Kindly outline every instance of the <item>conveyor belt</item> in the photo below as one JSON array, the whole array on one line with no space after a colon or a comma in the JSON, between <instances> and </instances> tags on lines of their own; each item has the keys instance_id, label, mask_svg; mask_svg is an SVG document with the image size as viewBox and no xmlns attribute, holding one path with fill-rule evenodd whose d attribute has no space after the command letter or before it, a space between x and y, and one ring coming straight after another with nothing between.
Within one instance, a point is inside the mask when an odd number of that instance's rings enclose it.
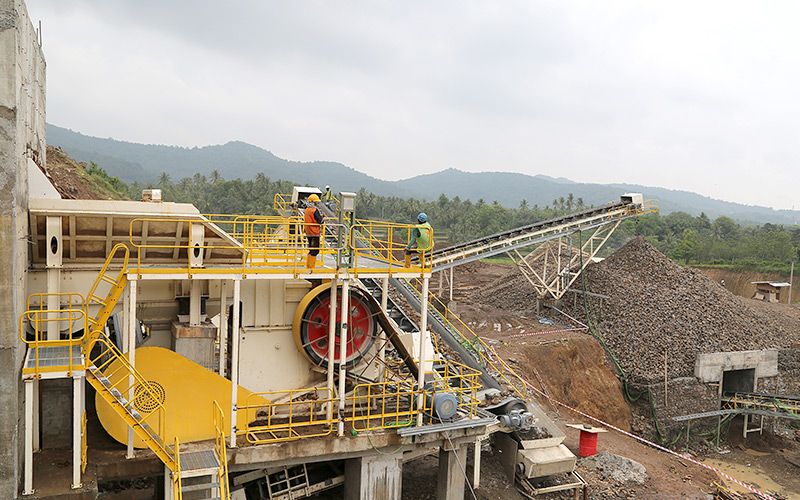
<instances>
[{"instance_id":1,"label":"conveyor belt","mask_svg":"<svg viewBox=\"0 0 800 500\"><path fill-rule=\"evenodd\" d=\"M624 197L621 201L588 209L561 217L552 218L510 230L494 234L434 251L432 255L433 271L439 271L470 262L560 237L578 230L587 230L608 223L643 214L645 210L642 204Z\"/></svg>"}]
</instances>

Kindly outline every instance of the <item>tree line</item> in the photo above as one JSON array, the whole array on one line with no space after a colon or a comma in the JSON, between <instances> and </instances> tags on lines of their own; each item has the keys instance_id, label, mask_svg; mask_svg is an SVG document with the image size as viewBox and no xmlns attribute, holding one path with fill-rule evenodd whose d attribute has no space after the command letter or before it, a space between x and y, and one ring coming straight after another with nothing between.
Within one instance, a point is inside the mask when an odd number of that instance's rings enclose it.
<instances>
[{"instance_id":1,"label":"tree line","mask_svg":"<svg viewBox=\"0 0 800 500\"><path fill-rule=\"evenodd\" d=\"M626 221L621 225L608 245L609 252L634 236L643 236L661 251L675 260L685 264L726 266L765 271L788 272L788 264L800 256L800 226L787 226L771 224L743 225L724 215L713 220L704 214L695 216L682 212L674 212L664 216L653 214ZM497 201L467 200L442 194L435 201L382 196L361 189L356 200L356 217L408 223L414 222L419 212L426 212L434 226L438 244L450 244L469 240L587 208L582 199L570 195L541 204L524 199L516 208L503 207ZM162 189L164 200L193 203L202 213L274 214L273 200L276 193L290 193L294 184L288 181L272 180L260 173L250 180L225 180L215 171L208 176L198 174L175 181L165 172L154 185L121 184L134 199L140 195L142 188L155 187Z\"/></svg>"}]
</instances>

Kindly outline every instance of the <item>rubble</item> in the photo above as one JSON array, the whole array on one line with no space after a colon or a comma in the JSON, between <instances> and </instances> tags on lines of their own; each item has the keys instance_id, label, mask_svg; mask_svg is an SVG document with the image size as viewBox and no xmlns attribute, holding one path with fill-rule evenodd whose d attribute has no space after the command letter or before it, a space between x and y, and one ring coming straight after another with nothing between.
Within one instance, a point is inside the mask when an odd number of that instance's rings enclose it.
<instances>
[{"instance_id":1,"label":"rubble","mask_svg":"<svg viewBox=\"0 0 800 500\"><path fill-rule=\"evenodd\" d=\"M602 451L594 456L582 459L580 462L581 467L595 469L603 480L621 484L629 483L644 484L648 477L645 467L640 463L625 457L615 455L606 451Z\"/></svg>"},{"instance_id":2,"label":"rubble","mask_svg":"<svg viewBox=\"0 0 800 500\"><path fill-rule=\"evenodd\" d=\"M635 238L603 261L589 266L586 271L585 283L588 291L609 297L605 299L592 298L565 301L573 314L583 321L589 318L632 380L647 383L663 380L665 357L669 378L693 376L697 353L790 347L800 339L800 317L785 306L769 304L735 296L698 270L682 267L661 253L642 238ZM495 286L480 292L481 298L498 307L518 310L533 302L534 291L522 275L511 273ZM583 279L574 286L583 288Z\"/></svg>"}]
</instances>

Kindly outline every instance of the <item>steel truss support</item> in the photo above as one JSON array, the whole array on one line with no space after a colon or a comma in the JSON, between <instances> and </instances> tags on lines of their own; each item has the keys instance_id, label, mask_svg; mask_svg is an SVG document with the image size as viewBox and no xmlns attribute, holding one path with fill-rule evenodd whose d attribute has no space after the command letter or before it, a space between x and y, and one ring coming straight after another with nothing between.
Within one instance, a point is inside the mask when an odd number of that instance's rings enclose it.
<instances>
[{"instance_id":1,"label":"steel truss support","mask_svg":"<svg viewBox=\"0 0 800 500\"><path fill-rule=\"evenodd\" d=\"M598 253L623 220L616 220L596 227L589 231L579 231L544 242L524 257L516 248L506 253L515 263L520 271L537 292L538 298L542 299L547 298L560 299L578 278L580 274ZM588 233L588 238L583 237Z\"/></svg>"}]
</instances>

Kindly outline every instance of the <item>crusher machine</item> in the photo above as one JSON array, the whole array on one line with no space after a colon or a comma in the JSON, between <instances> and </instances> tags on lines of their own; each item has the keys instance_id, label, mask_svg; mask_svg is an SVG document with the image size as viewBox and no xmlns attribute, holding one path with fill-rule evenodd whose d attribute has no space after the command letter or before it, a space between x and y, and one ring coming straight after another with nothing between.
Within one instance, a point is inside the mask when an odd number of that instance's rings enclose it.
<instances>
[{"instance_id":1,"label":"crusher machine","mask_svg":"<svg viewBox=\"0 0 800 500\"><path fill-rule=\"evenodd\" d=\"M370 498L379 490L388 498L399 498L401 462L440 449L438 497L463 499L466 447L474 444L479 464L480 441L493 433L503 433L515 469L520 463L527 478L570 472L576 460L562 444L563 434L526 395L524 381L454 315L430 307L429 280L433 270L448 268L504 248L508 251L574 230L578 222L596 228L642 212L641 198L568 220L551 221L448 250L420 249L419 257L408 266L401 257L414 225L359 219L354 216L355 194L345 193L321 208L326 214L316 267L306 268L305 223L299 212L314 188L296 187L291 195L275 195L274 215L202 215L193 205L163 202L156 196L144 201L63 200L52 197L30 200L31 261L27 276L28 305L19 322L20 339L28 348L21 374L25 389L25 495L34 493L33 456L51 436L41 424L43 408L64 403L46 398L50 382L59 379L72 380L72 407L51 409L72 421L72 488L81 487L92 442L87 442L87 421L97 421L129 459L147 450L164 463L164 490L166 498L299 498L344 482L347 498ZM404 310L389 288L397 289L414 310ZM86 398L93 395L96 415L87 415Z\"/></svg>"}]
</instances>

